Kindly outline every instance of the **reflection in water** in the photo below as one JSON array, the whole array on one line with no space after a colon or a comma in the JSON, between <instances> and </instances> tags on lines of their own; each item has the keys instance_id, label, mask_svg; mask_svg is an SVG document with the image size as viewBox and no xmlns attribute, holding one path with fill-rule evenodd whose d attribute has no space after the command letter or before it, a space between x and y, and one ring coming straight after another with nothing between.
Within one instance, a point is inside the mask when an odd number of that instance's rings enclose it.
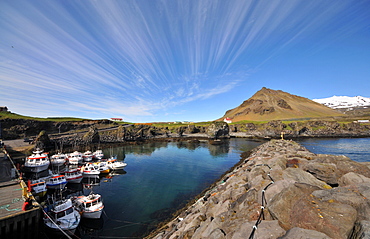
<instances>
[{"instance_id":1,"label":"reflection in water","mask_svg":"<svg viewBox=\"0 0 370 239\"><path fill-rule=\"evenodd\" d=\"M97 219L81 218L81 220L78 228L79 230L80 235L86 237L90 238L94 238L99 237L99 234L101 230L102 230L104 225L104 220L102 216L101 218Z\"/></svg>"},{"instance_id":2,"label":"reflection in water","mask_svg":"<svg viewBox=\"0 0 370 239\"><path fill-rule=\"evenodd\" d=\"M208 146L208 149L211 155L213 156L222 157L220 156L225 156L225 154L229 153L230 147L230 141L225 139L226 140L220 140L219 143L215 144L210 143Z\"/></svg>"}]
</instances>

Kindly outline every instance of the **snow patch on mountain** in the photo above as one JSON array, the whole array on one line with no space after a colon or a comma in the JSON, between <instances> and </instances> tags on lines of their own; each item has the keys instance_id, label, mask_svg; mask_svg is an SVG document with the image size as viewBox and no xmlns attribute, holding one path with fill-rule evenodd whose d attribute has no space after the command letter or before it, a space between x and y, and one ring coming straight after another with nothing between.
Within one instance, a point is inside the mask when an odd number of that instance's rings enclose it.
<instances>
[{"instance_id":1,"label":"snow patch on mountain","mask_svg":"<svg viewBox=\"0 0 370 239\"><path fill-rule=\"evenodd\" d=\"M312 100L316 102L327 106L334 109L343 108L365 107L370 107L370 98L359 96L352 97L344 96L332 96L332 97L320 99L314 99Z\"/></svg>"}]
</instances>

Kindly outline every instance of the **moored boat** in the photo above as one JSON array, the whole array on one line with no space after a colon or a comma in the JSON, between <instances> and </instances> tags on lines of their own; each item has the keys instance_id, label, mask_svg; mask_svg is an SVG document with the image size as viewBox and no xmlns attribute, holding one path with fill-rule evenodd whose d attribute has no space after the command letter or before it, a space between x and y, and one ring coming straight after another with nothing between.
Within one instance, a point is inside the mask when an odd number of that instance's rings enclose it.
<instances>
[{"instance_id":1,"label":"moored boat","mask_svg":"<svg viewBox=\"0 0 370 239\"><path fill-rule=\"evenodd\" d=\"M93 157L93 155L91 151L87 151L83 153L82 158L83 156L83 160L84 162L88 162L92 161Z\"/></svg>"},{"instance_id":2,"label":"moored boat","mask_svg":"<svg viewBox=\"0 0 370 239\"><path fill-rule=\"evenodd\" d=\"M108 167L106 162L97 162L93 164L97 166L98 166L98 170L99 170L101 174L108 174L110 172L110 168Z\"/></svg>"},{"instance_id":3,"label":"moored boat","mask_svg":"<svg viewBox=\"0 0 370 239\"><path fill-rule=\"evenodd\" d=\"M84 177L98 177L100 173L99 168L98 166L91 163L87 163L86 165L82 166L81 170Z\"/></svg>"},{"instance_id":4,"label":"moored boat","mask_svg":"<svg viewBox=\"0 0 370 239\"><path fill-rule=\"evenodd\" d=\"M64 172L65 173L65 177L67 181L67 182L72 183L80 183L82 181L83 175L80 168L72 168L74 169L70 169Z\"/></svg>"},{"instance_id":5,"label":"moored boat","mask_svg":"<svg viewBox=\"0 0 370 239\"><path fill-rule=\"evenodd\" d=\"M71 199L64 199L66 200L61 200L51 205L51 209L45 212L44 222L46 226L52 229L57 230L62 230L66 233L73 234L80 222L81 217L79 213L73 206Z\"/></svg>"},{"instance_id":6,"label":"moored boat","mask_svg":"<svg viewBox=\"0 0 370 239\"><path fill-rule=\"evenodd\" d=\"M47 189L45 181L42 179L36 179L34 180L29 180L29 182L28 182L31 189L31 193L35 196L37 196L42 197L46 195Z\"/></svg>"},{"instance_id":7,"label":"moored boat","mask_svg":"<svg viewBox=\"0 0 370 239\"><path fill-rule=\"evenodd\" d=\"M33 152L33 154L26 158L25 165L24 163L25 169L25 170L30 172L37 173L45 170L49 167L50 163L49 158L47 153L45 153L41 150L37 149L37 150Z\"/></svg>"},{"instance_id":8,"label":"moored boat","mask_svg":"<svg viewBox=\"0 0 370 239\"><path fill-rule=\"evenodd\" d=\"M69 164L81 164L83 162L82 153L78 152L79 151L74 151L74 152L69 154L68 156L68 160Z\"/></svg>"},{"instance_id":9,"label":"moored boat","mask_svg":"<svg viewBox=\"0 0 370 239\"><path fill-rule=\"evenodd\" d=\"M121 162L122 161L117 161L117 159L112 157L106 161L107 166L112 170L118 170L122 169L127 166L127 163Z\"/></svg>"},{"instance_id":10,"label":"moored boat","mask_svg":"<svg viewBox=\"0 0 370 239\"><path fill-rule=\"evenodd\" d=\"M53 176L46 180L46 187L49 189L62 189L66 186L67 182L67 181L64 175L53 175Z\"/></svg>"},{"instance_id":11,"label":"moored boat","mask_svg":"<svg viewBox=\"0 0 370 239\"><path fill-rule=\"evenodd\" d=\"M67 159L67 156L65 154L61 153L59 153L52 155L50 158L50 159L52 166L57 166L57 167L62 165L66 163Z\"/></svg>"},{"instance_id":12,"label":"moored boat","mask_svg":"<svg viewBox=\"0 0 370 239\"><path fill-rule=\"evenodd\" d=\"M91 194L87 196L80 196L73 199L73 203L78 211L82 213L82 217L87 218L96 219L100 218L104 207L101 196L100 194Z\"/></svg>"},{"instance_id":13,"label":"moored boat","mask_svg":"<svg viewBox=\"0 0 370 239\"><path fill-rule=\"evenodd\" d=\"M93 154L94 158L98 160L99 160L103 159L104 155L102 151L103 150L96 150Z\"/></svg>"}]
</instances>

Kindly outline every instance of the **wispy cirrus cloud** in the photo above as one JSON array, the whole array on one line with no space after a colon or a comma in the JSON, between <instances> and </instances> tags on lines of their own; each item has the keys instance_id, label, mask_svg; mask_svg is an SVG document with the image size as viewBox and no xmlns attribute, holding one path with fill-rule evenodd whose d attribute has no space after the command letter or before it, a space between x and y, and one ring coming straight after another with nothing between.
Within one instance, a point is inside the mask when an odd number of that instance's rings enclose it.
<instances>
[{"instance_id":1,"label":"wispy cirrus cloud","mask_svg":"<svg viewBox=\"0 0 370 239\"><path fill-rule=\"evenodd\" d=\"M210 0L160 1L71 1L7 1L0 2L0 32L2 39L0 46L0 66L1 86L7 89L0 97L7 104L15 104L18 111L41 116L71 114L78 115L80 111L99 117L119 114L129 117L133 115L154 116L165 109L207 99L232 91L247 80L252 68L258 67L280 52L317 33L325 31L341 34L344 32L330 28L332 22L340 19L341 13L351 5L351 1L334 2L330 1L255 1L233 0L227 2ZM354 26L352 22L342 26Z\"/></svg>"}]
</instances>

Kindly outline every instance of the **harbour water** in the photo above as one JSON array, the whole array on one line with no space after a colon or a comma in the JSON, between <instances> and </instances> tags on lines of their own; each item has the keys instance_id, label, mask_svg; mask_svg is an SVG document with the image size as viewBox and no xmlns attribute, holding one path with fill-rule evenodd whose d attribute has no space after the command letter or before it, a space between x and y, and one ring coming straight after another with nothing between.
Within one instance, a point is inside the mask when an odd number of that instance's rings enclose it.
<instances>
[{"instance_id":1,"label":"harbour water","mask_svg":"<svg viewBox=\"0 0 370 239\"><path fill-rule=\"evenodd\" d=\"M91 190L102 195L105 207L101 220L83 220L75 234L80 238L141 238L144 232L153 227L185 202L198 194L205 189L239 161L241 153L250 150L263 143L240 138L227 140L224 144L212 145L205 140L197 143L184 141L180 142L153 142L140 145L122 146L114 148L104 149L104 154L108 157L112 154L117 154L119 159L123 160L128 164L125 169L101 178L92 189L82 189L85 196ZM363 139L309 139L301 140L298 142L314 153L335 154L344 154L356 161L370 161L370 138Z\"/></svg>"},{"instance_id":2,"label":"harbour water","mask_svg":"<svg viewBox=\"0 0 370 239\"><path fill-rule=\"evenodd\" d=\"M355 161L360 162L370 162L370 138L324 138L322 139L301 139L296 141L305 147L310 151L314 153L321 154L344 155L350 158Z\"/></svg>"}]
</instances>

